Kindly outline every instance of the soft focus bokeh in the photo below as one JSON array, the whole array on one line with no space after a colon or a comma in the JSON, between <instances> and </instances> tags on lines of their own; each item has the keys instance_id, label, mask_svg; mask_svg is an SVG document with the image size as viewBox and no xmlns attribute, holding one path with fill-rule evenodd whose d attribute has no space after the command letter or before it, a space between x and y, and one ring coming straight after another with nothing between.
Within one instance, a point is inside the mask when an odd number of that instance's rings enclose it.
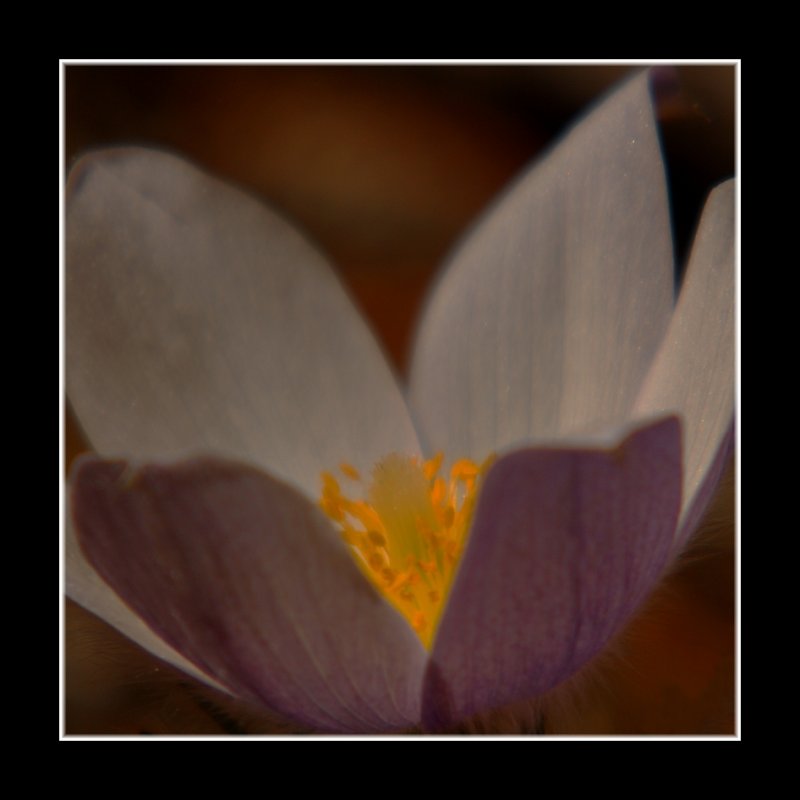
<instances>
[{"instance_id":1,"label":"soft focus bokeh","mask_svg":"<svg viewBox=\"0 0 800 800\"><path fill-rule=\"evenodd\" d=\"M399 375L404 373L414 321L437 268L458 237L500 189L578 114L635 66L118 66L72 65L64 67L65 164L94 148L126 144L151 145L177 152L220 176L253 191L294 220L327 253L382 342ZM550 704L545 732L572 734L732 734L735 724L735 558L733 468L695 544L613 649ZM67 600L65 611L65 721L67 734L159 734L260 733L281 730L257 713L228 702L160 663L91 614ZM707 191L735 170L735 70L731 65L679 66L683 95L661 111L675 219L677 252L682 261ZM67 409L66 465L87 446Z\"/></svg>"}]
</instances>

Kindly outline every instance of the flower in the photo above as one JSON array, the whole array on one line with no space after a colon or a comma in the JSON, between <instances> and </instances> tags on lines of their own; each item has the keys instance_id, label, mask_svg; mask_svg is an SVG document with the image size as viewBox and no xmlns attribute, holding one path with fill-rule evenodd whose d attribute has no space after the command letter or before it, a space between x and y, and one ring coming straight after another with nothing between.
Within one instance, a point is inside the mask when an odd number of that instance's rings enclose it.
<instances>
[{"instance_id":1,"label":"flower","mask_svg":"<svg viewBox=\"0 0 800 800\"><path fill-rule=\"evenodd\" d=\"M717 188L705 209L678 305L673 310L673 261L664 175L647 77L641 75L614 94L499 200L456 252L426 310L419 330L406 403L377 347L323 260L289 225L257 203L170 156L148 151L110 151L87 158L72 172L67 220L67 378L69 399L96 451L112 458L85 458L72 473L72 527L68 540L68 592L76 600L158 655L212 684L317 730L362 732L446 728L467 717L550 691L592 659L623 626L688 539L713 489L730 446L733 411L733 183ZM322 472L346 460L365 475L391 453L423 453L478 459L498 455L484 480L465 550L429 652L404 620L373 590L316 506Z\"/></svg>"}]
</instances>

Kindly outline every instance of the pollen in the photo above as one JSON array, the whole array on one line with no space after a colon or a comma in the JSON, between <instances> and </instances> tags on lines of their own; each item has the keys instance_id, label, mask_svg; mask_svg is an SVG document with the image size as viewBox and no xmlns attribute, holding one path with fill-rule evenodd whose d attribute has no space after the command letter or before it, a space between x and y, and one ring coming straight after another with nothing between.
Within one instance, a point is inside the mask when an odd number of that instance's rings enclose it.
<instances>
[{"instance_id":1,"label":"pollen","mask_svg":"<svg viewBox=\"0 0 800 800\"><path fill-rule=\"evenodd\" d=\"M454 461L446 478L439 475L444 459L441 453L428 460L396 454L389 455L375 466L369 482L364 481L357 470L349 464L340 464L339 471L349 483L345 493L334 473L323 472L320 506L340 531L358 566L379 591L407 620L426 648L430 647L468 535L482 479L493 458L479 465L467 459ZM352 485L360 488L360 498L349 496Z\"/></svg>"}]
</instances>

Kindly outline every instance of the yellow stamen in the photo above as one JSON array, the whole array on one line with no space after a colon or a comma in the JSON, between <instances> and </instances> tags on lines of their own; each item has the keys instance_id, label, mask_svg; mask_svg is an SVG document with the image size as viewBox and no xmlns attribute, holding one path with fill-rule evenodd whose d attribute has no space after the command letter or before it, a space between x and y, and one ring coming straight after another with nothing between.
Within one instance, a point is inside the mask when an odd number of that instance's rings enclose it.
<instances>
[{"instance_id":1,"label":"yellow stamen","mask_svg":"<svg viewBox=\"0 0 800 800\"><path fill-rule=\"evenodd\" d=\"M493 458L480 465L466 459L457 460L450 469L450 481L438 476L443 460L442 453L422 463L416 458L392 454L375 466L365 500L353 500L344 496L336 479L329 472L322 475L323 486L320 507L337 524L358 565L379 590L408 621L426 647L430 648L469 530L481 481ZM354 481L361 481L358 471L347 463L338 466L342 474Z\"/></svg>"}]
</instances>

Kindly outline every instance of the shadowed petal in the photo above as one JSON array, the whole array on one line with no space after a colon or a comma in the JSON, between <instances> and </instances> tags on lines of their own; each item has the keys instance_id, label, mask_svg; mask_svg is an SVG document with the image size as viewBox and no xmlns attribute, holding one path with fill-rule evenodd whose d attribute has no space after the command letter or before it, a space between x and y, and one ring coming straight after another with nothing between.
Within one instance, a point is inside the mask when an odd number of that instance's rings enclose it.
<instances>
[{"instance_id":1,"label":"shadowed petal","mask_svg":"<svg viewBox=\"0 0 800 800\"><path fill-rule=\"evenodd\" d=\"M700 221L683 285L673 320L636 405L636 411L644 415L678 411L683 417L685 464L681 522L675 544L676 551L681 548L699 521L726 465L733 441L735 370L735 181L730 180L717 187L709 196Z\"/></svg>"},{"instance_id":2,"label":"shadowed petal","mask_svg":"<svg viewBox=\"0 0 800 800\"><path fill-rule=\"evenodd\" d=\"M168 663L222 691L226 689L200 670L158 636L119 598L86 561L75 536L70 513L65 520L65 584L66 594L83 607L91 611L137 644Z\"/></svg>"},{"instance_id":3,"label":"shadowed petal","mask_svg":"<svg viewBox=\"0 0 800 800\"><path fill-rule=\"evenodd\" d=\"M503 456L489 471L480 497L470 538L435 641L423 696L423 721L430 729L441 729L469 716L544 693L566 679L594 656L623 625L661 574L667 559L679 511L681 478L680 425L677 418L668 418L638 429L612 449L528 449Z\"/></svg>"},{"instance_id":4,"label":"shadowed petal","mask_svg":"<svg viewBox=\"0 0 800 800\"><path fill-rule=\"evenodd\" d=\"M670 222L663 165L647 74L631 80L583 121L542 162L524 175L488 213L458 250L426 310L415 350L411 379L411 401L422 435L432 449L479 458L493 450L534 438L548 438L624 422L653 355L665 332L673 302L673 260Z\"/></svg>"},{"instance_id":5,"label":"shadowed petal","mask_svg":"<svg viewBox=\"0 0 800 800\"><path fill-rule=\"evenodd\" d=\"M71 172L66 221L66 374L68 397L93 447L101 453L147 458L172 458L197 450L214 451L260 465L317 497L320 471L346 460L365 471L388 451L414 452L419 448L405 405L380 349L323 258L287 222L249 196L219 182L175 157L150 150L109 150L83 159Z\"/></svg>"},{"instance_id":6,"label":"shadowed petal","mask_svg":"<svg viewBox=\"0 0 800 800\"><path fill-rule=\"evenodd\" d=\"M73 511L77 535L93 567L157 634L202 670L238 696L263 705L316 730L368 732L405 728L419 721L420 688L426 653L406 622L378 596L359 571L321 514L299 494L254 468L220 460L200 459L169 466L148 465L135 470L124 463L87 458L78 464L73 475Z\"/></svg>"}]
</instances>

